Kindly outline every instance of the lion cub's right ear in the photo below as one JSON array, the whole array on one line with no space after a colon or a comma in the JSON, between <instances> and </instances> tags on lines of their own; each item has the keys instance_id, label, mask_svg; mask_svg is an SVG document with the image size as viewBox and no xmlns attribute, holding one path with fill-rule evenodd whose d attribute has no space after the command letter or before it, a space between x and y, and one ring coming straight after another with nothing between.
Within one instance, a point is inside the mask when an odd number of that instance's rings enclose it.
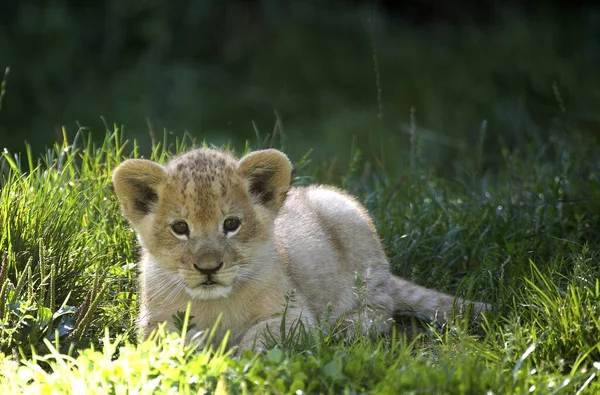
<instances>
[{"instance_id":1,"label":"lion cub's right ear","mask_svg":"<svg viewBox=\"0 0 600 395\"><path fill-rule=\"evenodd\" d=\"M137 159L129 159L124 162L114 170L112 178L115 193L120 202L124 216L131 222L135 224L151 211L154 205L158 202L159 191L165 179L166 175L164 167L156 163L149 160Z\"/></svg>"}]
</instances>

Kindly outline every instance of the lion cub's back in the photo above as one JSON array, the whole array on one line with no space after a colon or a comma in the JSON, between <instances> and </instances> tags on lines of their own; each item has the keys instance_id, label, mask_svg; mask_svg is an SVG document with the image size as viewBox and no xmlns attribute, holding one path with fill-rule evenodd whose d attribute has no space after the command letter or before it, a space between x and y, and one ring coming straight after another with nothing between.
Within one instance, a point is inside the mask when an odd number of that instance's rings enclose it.
<instances>
[{"instance_id":1,"label":"lion cub's back","mask_svg":"<svg viewBox=\"0 0 600 395\"><path fill-rule=\"evenodd\" d=\"M355 296L353 291L355 272L359 273L362 277L387 275L388 264L380 244L376 231L366 210L352 198L335 188L322 186L292 188L275 223L276 238L282 242L288 252L289 266L288 271L292 277L294 284L306 297L315 313L320 314L329 301L340 311L354 308Z\"/></svg>"}]
</instances>

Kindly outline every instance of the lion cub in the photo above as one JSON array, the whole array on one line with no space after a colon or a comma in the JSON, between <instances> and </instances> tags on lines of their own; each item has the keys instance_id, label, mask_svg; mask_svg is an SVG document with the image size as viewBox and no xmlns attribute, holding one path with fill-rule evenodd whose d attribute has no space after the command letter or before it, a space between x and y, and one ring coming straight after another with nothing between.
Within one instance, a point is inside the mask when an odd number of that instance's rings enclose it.
<instances>
[{"instance_id":1,"label":"lion cub","mask_svg":"<svg viewBox=\"0 0 600 395\"><path fill-rule=\"evenodd\" d=\"M443 321L453 310L454 297L419 286L392 275L375 228L367 212L356 200L334 188L322 186L298 187L290 188L292 165L282 152L272 149L254 152L238 160L227 152L204 148L191 151L174 159L166 166L142 159L125 160L113 173L113 185L124 215L137 233L142 252L140 267L140 297L139 330L147 335L161 323L166 321L168 330L176 330L172 317L178 311L185 311L189 300L195 327L189 335L212 328L220 313L222 317L214 341L218 343L230 330L230 345L237 345L241 349L261 347L268 326L270 335L279 336L282 313L286 305L286 296L293 295L293 301L287 306L286 327L300 319L310 326L322 317L351 317L359 308L355 283L356 274L364 280L365 322L387 322L396 314L419 312ZM485 304L475 303L474 311L485 311Z\"/></svg>"}]
</instances>

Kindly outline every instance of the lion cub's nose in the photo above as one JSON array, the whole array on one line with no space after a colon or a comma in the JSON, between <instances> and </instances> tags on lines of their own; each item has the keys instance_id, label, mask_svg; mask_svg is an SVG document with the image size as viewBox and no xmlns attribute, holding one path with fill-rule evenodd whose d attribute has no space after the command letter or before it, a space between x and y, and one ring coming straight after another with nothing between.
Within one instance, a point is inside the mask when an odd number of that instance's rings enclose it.
<instances>
[{"instance_id":1,"label":"lion cub's nose","mask_svg":"<svg viewBox=\"0 0 600 395\"><path fill-rule=\"evenodd\" d=\"M205 275L209 276L215 273L223 267L223 262L220 262L218 266L212 268L206 269L208 268L202 268L195 264L193 265L196 270Z\"/></svg>"}]
</instances>

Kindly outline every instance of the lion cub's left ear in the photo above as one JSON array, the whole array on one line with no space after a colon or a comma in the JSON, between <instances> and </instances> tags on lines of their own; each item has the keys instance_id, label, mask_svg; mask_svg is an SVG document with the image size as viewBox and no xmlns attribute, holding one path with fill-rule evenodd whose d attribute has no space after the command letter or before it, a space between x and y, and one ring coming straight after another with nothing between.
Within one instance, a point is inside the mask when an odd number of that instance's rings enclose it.
<instances>
[{"instance_id":1,"label":"lion cub's left ear","mask_svg":"<svg viewBox=\"0 0 600 395\"><path fill-rule=\"evenodd\" d=\"M274 211L278 211L285 202L286 194L290 187L291 181L292 165L286 155L279 151L274 149L267 149L253 152L242 158L238 164L238 170L242 176L249 181L249 190L251 194L258 198L261 204Z\"/></svg>"}]
</instances>

